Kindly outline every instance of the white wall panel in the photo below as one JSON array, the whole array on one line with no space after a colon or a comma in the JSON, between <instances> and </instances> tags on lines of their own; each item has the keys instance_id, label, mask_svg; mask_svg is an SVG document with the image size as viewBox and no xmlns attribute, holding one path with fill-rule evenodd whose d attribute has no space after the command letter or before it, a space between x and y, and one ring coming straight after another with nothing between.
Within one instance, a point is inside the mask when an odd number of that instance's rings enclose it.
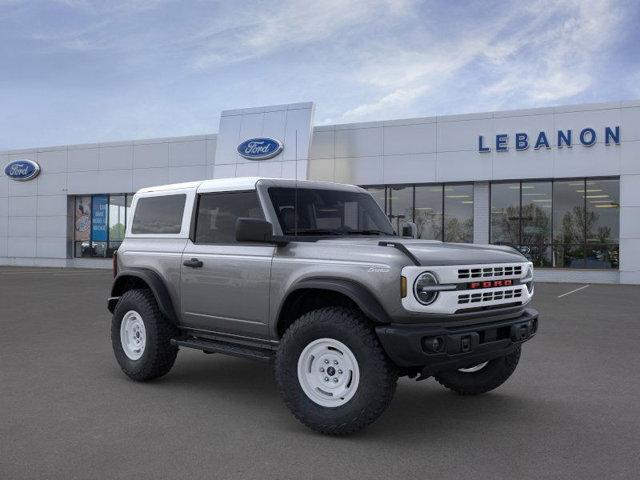
<instances>
[{"instance_id":1,"label":"white wall panel","mask_svg":"<svg viewBox=\"0 0 640 480\"><path fill-rule=\"evenodd\" d=\"M142 169L133 169L132 186L132 193L142 188L154 186L163 185L170 183L169 176L169 168L146 168Z\"/></svg>"},{"instance_id":2,"label":"white wall panel","mask_svg":"<svg viewBox=\"0 0 640 480\"><path fill-rule=\"evenodd\" d=\"M337 158L335 161L335 178L337 182L356 184L379 184L383 183L383 156L374 156L372 157L363 157L347 159L345 158Z\"/></svg>"},{"instance_id":3,"label":"white wall panel","mask_svg":"<svg viewBox=\"0 0 640 480\"><path fill-rule=\"evenodd\" d=\"M11 180L8 180L8 196L33 196L37 195L37 181L32 180L24 182Z\"/></svg>"},{"instance_id":4,"label":"white wall panel","mask_svg":"<svg viewBox=\"0 0 640 480\"><path fill-rule=\"evenodd\" d=\"M317 131L316 129L313 133L310 151L310 159L334 159L334 141L335 133L333 130L327 131Z\"/></svg>"},{"instance_id":5,"label":"white wall panel","mask_svg":"<svg viewBox=\"0 0 640 480\"><path fill-rule=\"evenodd\" d=\"M437 155L437 181L442 182L466 181L479 180L491 180L492 164L491 156L486 156L473 151L455 151L453 152L439 152Z\"/></svg>"},{"instance_id":6,"label":"white wall panel","mask_svg":"<svg viewBox=\"0 0 640 480\"><path fill-rule=\"evenodd\" d=\"M39 237L36 242L36 256L42 258L66 258L67 250L66 239L58 237Z\"/></svg>"},{"instance_id":7,"label":"white wall panel","mask_svg":"<svg viewBox=\"0 0 640 480\"><path fill-rule=\"evenodd\" d=\"M127 145L102 146L100 147L99 170L120 170L133 168L133 144L125 144Z\"/></svg>"},{"instance_id":8,"label":"white wall panel","mask_svg":"<svg viewBox=\"0 0 640 480\"><path fill-rule=\"evenodd\" d=\"M31 197L8 197L8 209L7 216L36 216L37 204L37 199L36 195Z\"/></svg>"},{"instance_id":9,"label":"white wall panel","mask_svg":"<svg viewBox=\"0 0 640 480\"><path fill-rule=\"evenodd\" d=\"M38 176L36 180L38 195L52 195L65 194L67 191L67 172L62 173L44 173Z\"/></svg>"},{"instance_id":10,"label":"white wall panel","mask_svg":"<svg viewBox=\"0 0 640 480\"><path fill-rule=\"evenodd\" d=\"M636 106L634 107L622 108L620 112L621 135L621 139L623 142L636 141L640 141L640 107Z\"/></svg>"},{"instance_id":11,"label":"white wall panel","mask_svg":"<svg viewBox=\"0 0 640 480\"><path fill-rule=\"evenodd\" d=\"M327 181L335 181L335 160L332 158L328 159L311 159L309 162L309 178L314 180Z\"/></svg>"},{"instance_id":12,"label":"white wall panel","mask_svg":"<svg viewBox=\"0 0 640 480\"><path fill-rule=\"evenodd\" d=\"M172 167L169 168L169 183L177 183L201 180L205 179L207 175L207 165L196 165L194 166Z\"/></svg>"},{"instance_id":13,"label":"white wall panel","mask_svg":"<svg viewBox=\"0 0 640 480\"><path fill-rule=\"evenodd\" d=\"M609 127L613 128L620 125L621 119L621 112L618 108L611 109L584 110L567 113L555 113L555 130L564 130L572 129L574 148L581 146L580 139L580 132L585 128L592 128L595 130L598 143L604 143L605 139L605 127Z\"/></svg>"},{"instance_id":14,"label":"white wall panel","mask_svg":"<svg viewBox=\"0 0 640 480\"><path fill-rule=\"evenodd\" d=\"M67 234L67 215L61 215L59 216L51 216L37 217L37 230L36 237L61 237L66 238Z\"/></svg>"},{"instance_id":15,"label":"white wall panel","mask_svg":"<svg viewBox=\"0 0 640 480\"><path fill-rule=\"evenodd\" d=\"M200 140L185 142L169 142L169 166L183 166L206 165L206 140Z\"/></svg>"},{"instance_id":16,"label":"white wall panel","mask_svg":"<svg viewBox=\"0 0 640 480\"><path fill-rule=\"evenodd\" d=\"M615 145L606 146L602 144L598 144L591 147L587 147L580 145L575 146L571 148L566 148L555 150L553 176L555 177L600 176L619 175L621 159L619 146Z\"/></svg>"},{"instance_id":17,"label":"white wall panel","mask_svg":"<svg viewBox=\"0 0 640 480\"><path fill-rule=\"evenodd\" d=\"M309 157L309 151L311 140L312 125L314 109L313 104L309 104L308 108L294 109L288 109L286 113L286 123L284 143L284 149L282 153L282 161L295 160L307 160Z\"/></svg>"},{"instance_id":18,"label":"white wall panel","mask_svg":"<svg viewBox=\"0 0 640 480\"><path fill-rule=\"evenodd\" d=\"M383 142L385 155L404 154L430 153L436 151L437 139L437 128L435 123L397 126L387 126L383 127Z\"/></svg>"},{"instance_id":19,"label":"white wall panel","mask_svg":"<svg viewBox=\"0 0 640 480\"><path fill-rule=\"evenodd\" d=\"M336 158L342 158L347 157L351 158L358 157L365 157L382 155L383 151L383 136L381 126L374 128L364 128L337 130L335 133L335 154Z\"/></svg>"},{"instance_id":20,"label":"white wall panel","mask_svg":"<svg viewBox=\"0 0 640 480\"><path fill-rule=\"evenodd\" d=\"M264 116L264 112L260 112L251 114L249 113L242 115L242 121L240 131L240 138L243 139L253 138L262 136ZM283 140L280 138L281 142ZM283 117L284 120L284 114Z\"/></svg>"},{"instance_id":21,"label":"white wall panel","mask_svg":"<svg viewBox=\"0 0 640 480\"><path fill-rule=\"evenodd\" d=\"M98 170L100 161L100 149L96 147L94 148L69 148L68 153L68 171L71 172L87 171L92 170Z\"/></svg>"},{"instance_id":22,"label":"white wall panel","mask_svg":"<svg viewBox=\"0 0 640 480\"><path fill-rule=\"evenodd\" d=\"M8 237L36 237L36 217L34 216L15 217L9 216L8 219Z\"/></svg>"},{"instance_id":23,"label":"white wall panel","mask_svg":"<svg viewBox=\"0 0 640 480\"><path fill-rule=\"evenodd\" d=\"M67 147L63 147L61 148L52 150L40 151L37 153L36 158L31 158L32 160L36 160L41 167L43 173L58 173L67 171Z\"/></svg>"},{"instance_id":24,"label":"white wall panel","mask_svg":"<svg viewBox=\"0 0 640 480\"><path fill-rule=\"evenodd\" d=\"M531 146L529 149L521 151L497 152L495 150L491 152L479 154L483 157L491 158L492 164L492 171L491 178L495 180L508 179L539 178L550 178L554 176L555 154L555 150L543 148L536 150Z\"/></svg>"},{"instance_id":25,"label":"white wall panel","mask_svg":"<svg viewBox=\"0 0 640 480\"><path fill-rule=\"evenodd\" d=\"M169 163L169 142L162 142L160 143L136 144L133 148L133 169L164 167L168 167Z\"/></svg>"},{"instance_id":26,"label":"white wall panel","mask_svg":"<svg viewBox=\"0 0 640 480\"><path fill-rule=\"evenodd\" d=\"M631 206L640 207L640 174L638 175L623 175L620 179L620 202L622 206ZM636 220L640 223L640 217Z\"/></svg>"},{"instance_id":27,"label":"white wall panel","mask_svg":"<svg viewBox=\"0 0 640 480\"><path fill-rule=\"evenodd\" d=\"M108 170L104 171L76 172L68 174L68 195L82 194L103 193L126 193L132 191L132 170Z\"/></svg>"},{"instance_id":28,"label":"white wall panel","mask_svg":"<svg viewBox=\"0 0 640 480\"><path fill-rule=\"evenodd\" d=\"M67 195L38 195L37 199L36 216L62 215L67 215Z\"/></svg>"},{"instance_id":29,"label":"white wall panel","mask_svg":"<svg viewBox=\"0 0 640 480\"><path fill-rule=\"evenodd\" d=\"M623 141L619 147L620 151L620 166L622 174L640 174L640 141L631 141L629 142Z\"/></svg>"},{"instance_id":30,"label":"white wall panel","mask_svg":"<svg viewBox=\"0 0 640 480\"><path fill-rule=\"evenodd\" d=\"M215 162L216 165L223 164L236 164L241 158L237 152L237 147L240 143L240 130L242 123L242 115L224 115L220 121L220 125L216 147ZM216 168L215 172L219 171Z\"/></svg>"},{"instance_id":31,"label":"white wall panel","mask_svg":"<svg viewBox=\"0 0 640 480\"><path fill-rule=\"evenodd\" d=\"M435 153L429 154L389 155L385 155L383 159L383 183L388 184L415 183L429 183L437 181L437 158Z\"/></svg>"},{"instance_id":32,"label":"white wall panel","mask_svg":"<svg viewBox=\"0 0 640 480\"><path fill-rule=\"evenodd\" d=\"M260 177L275 178L282 178L282 162L264 162L258 162L258 174Z\"/></svg>"},{"instance_id":33,"label":"white wall panel","mask_svg":"<svg viewBox=\"0 0 640 480\"><path fill-rule=\"evenodd\" d=\"M7 240L7 257L23 257L32 258L36 256L36 240L35 235L31 235L24 237L9 237Z\"/></svg>"},{"instance_id":34,"label":"white wall panel","mask_svg":"<svg viewBox=\"0 0 640 480\"><path fill-rule=\"evenodd\" d=\"M234 164L227 164L229 165L221 164L215 164L213 172L213 178L231 178L236 177L236 170L237 166L234 162Z\"/></svg>"},{"instance_id":35,"label":"white wall panel","mask_svg":"<svg viewBox=\"0 0 640 480\"><path fill-rule=\"evenodd\" d=\"M437 124L437 144L438 152L472 151L477 152L478 148L478 136L483 135L486 142L495 141L495 131L492 117L487 119L477 120L451 121Z\"/></svg>"},{"instance_id":36,"label":"white wall panel","mask_svg":"<svg viewBox=\"0 0 640 480\"><path fill-rule=\"evenodd\" d=\"M236 165L236 171L235 173L237 177L252 176L258 176L259 172L259 162L253 162L249 163L240 163Z\"/></svg>"}]
</instances>

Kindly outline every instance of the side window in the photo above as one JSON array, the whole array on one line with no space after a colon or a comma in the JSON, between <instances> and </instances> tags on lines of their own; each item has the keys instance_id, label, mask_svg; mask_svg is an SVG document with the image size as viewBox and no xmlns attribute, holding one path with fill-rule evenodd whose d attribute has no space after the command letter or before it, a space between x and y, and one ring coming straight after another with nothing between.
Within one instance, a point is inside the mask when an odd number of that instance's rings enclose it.
<instances>
[{"instance_id":1,"label":"side window","mask_svg":"<svg viewBox=\"0 0 640 480\"><path fill-rule=\"evenodd\" d=\"M216 243L235 243L235 227L237 218L244 217L263 219L263 213L258 200L256 191L250 192L212 193L199 195L195 237L195 243L211 244Z\"/></svg>"},{"instance_id":2,"label":"side window","mask_svg":"<svg viewBox=\"0 0 640 480\"><path fill-rule=\"evenodd\" d=\"M138 200L132 223L132 234L178 234L181 230L184 209L186 198L186 194L171 195L150 197L143 197Z\"/></svg>"}]
</instances>

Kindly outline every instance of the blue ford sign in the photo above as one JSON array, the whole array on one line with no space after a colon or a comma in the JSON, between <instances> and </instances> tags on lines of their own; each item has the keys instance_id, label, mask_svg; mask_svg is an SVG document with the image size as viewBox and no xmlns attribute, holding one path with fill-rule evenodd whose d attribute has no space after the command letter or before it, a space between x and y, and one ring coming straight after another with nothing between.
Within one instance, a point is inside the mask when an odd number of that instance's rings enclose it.
<instances>
[{"instance_id":1,"label":"blue ford sign","mask_svg":"<svg viewBox=\"0 0 640 480\"><path fill-rule=\"evenodd\" d=\"M27 181L37 177L40 172L40 165L32 160L24 159L13 161L6 165L4 171L7 176L13 180L20 181Z\"/></svg>"},{"instance_id":2,"label":"blue ford sign","mask_svg":"<svg viewBox=\"0 0 640 480\"><path fill-rule=\"evenodd\" d=\"M598 134L594 128L586 127L579 131L565 130L557 130L557 136L549 135L544 131L541 131L535 135L530 136L526 133L515 133L513 145L516 151L527 150L531 145L536 151L542 148L551 149L553 145L560 149L566 147L571 147L575 144L580 144L587 147L593 146L597 142ZM607 147L612 144L620 145L620 126L614 127L605 127L604 132L604 143ZM502 133L495 135L494 147L496 152L505 152L509 150L509 135ZM492 149L491 141L487 142L481 134L478 138L478 152L483 153L490 152Z\"/></svg>"},{"instance_id":3,"label":"blue ford sign","mask_svg":"<svg viewBox=\"0 0 640 480\"><path fill-rule=\"evenodd\" d=\"M252 160L262 160L274 157L280 153L283 149L283 144L278 140L270 138L252 138L241 143L237 148L238 153L244 158Z\"/></svg>"}]
</instances>

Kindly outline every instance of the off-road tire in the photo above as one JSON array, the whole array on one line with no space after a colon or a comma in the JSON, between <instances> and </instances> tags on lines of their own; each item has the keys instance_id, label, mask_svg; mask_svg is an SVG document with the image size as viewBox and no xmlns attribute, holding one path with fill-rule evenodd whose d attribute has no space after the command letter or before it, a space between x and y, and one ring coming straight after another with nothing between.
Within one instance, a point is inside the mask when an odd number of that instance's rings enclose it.
<instances>
[{"instance_id":1,"label":"off-road tire","mask_svg":"<svg viewBox=\"0 0 640 480\"><path fill-rule=\"evenodd\" d=\"M461 395L476 395L488 392L502 385L512 374L515 370L518 364L522 349L518 346L513 352L505 356L489 361L485 367L476 372L462 372L458 370L449 371L440 373L434 376L437 381L445 387Z\"/></svg>"},{"instance_id":2,"label":"off-road tire","mask_svg":"<svg viewBox=\"0 0 640 480\"><path fill-rule=\"evenodd\" d=\"M121 296L115 308L112 319L111 330L112 345L116 359L122 370L128 377L136 381L148 381L162 376L168 373L174 364L178 350L177 346L171 345L170 340L176 336L177 330L160 311L153 295L149 289L134 289L126 292ZM124 315L131 310L136 311L142 318L146 332L146 344L142 355L138 360L133 360L126 355L121 344L120 329Z\"/></svg>"},{"instance_id":3,"label":"off-road tire","mask_svg":"<svg viewBox=\"0 0 640 480\"><path fill-rule=\"evenodd\" d=\"M353 433L372 423L385 411L391 400L395 391L398 375L397 371L384 352L372 327L358 311L340 307L329 307L312 311L300 317L287 329L280 342L275 361L275 374L279 391L286 405L300 422L312 429L324 434L335 435L343 435ZM360 376L360 380L354 395L347 403L336 407L324 407L311 400L303 390L298 379L297 367L299 358L304 349L312 342L322 338L335 339L349 348L357 360Z\"/></svg>"}]
</instances>

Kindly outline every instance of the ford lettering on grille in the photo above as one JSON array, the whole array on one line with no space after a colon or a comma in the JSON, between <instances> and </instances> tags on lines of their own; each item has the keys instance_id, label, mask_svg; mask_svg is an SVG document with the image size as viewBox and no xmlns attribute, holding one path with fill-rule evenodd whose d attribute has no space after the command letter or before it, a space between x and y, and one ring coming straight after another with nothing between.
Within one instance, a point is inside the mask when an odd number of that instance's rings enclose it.
<instances>
[{"instance_id":1,"label":"ford lettering on grille","mask_svg":"<svg viewBox=\"0 0 640 480\"><path fill-rule=\"evenodd\" d=\"M492 288L509 286L513 286L513 280L509 279L503 280L496 280L490 281L472 282L467 284L468 289L473 289Z\"/></svg>"}]
</instances>

